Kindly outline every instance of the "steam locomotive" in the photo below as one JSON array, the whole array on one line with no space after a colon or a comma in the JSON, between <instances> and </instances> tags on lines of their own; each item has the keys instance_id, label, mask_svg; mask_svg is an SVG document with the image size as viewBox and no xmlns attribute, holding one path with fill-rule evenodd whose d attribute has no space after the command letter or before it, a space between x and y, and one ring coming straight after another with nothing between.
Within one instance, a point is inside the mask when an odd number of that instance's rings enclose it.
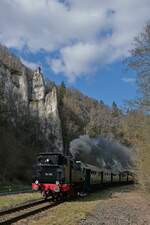
<instances>
[{"instance_id":1,"label":"steam locomotive","mask_svg":"<svg viewBox=\"0 0 150 225\"><path fill-rule=\"evenodd\" d=\"M95 187L99 187L103 185L115 183L124 183L133 182L134 178L132 172L128 171L116 171L115 173L110 170L106 169L101 169L98 167L78 161L76 161L69 156L64 155L59 153L41 153L37 155L36 162L33 169L32 186L32 190L40 191L45 199L51 196L54 201L64 199L64 197L71 196L76 194L87 193Z\"/></svg>"}]
</instances>

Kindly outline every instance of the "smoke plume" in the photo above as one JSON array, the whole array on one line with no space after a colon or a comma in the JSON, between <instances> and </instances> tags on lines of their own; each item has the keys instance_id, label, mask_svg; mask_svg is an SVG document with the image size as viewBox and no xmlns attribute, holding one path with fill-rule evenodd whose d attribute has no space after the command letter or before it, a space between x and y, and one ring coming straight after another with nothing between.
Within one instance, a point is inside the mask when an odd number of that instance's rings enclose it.
<instances>
[{"instance_id":1,"label":"smoke plume","mask_svg":"<svg viewBox=\"0 0 150 225\"><path fill-rule=\"evenodd\" d=\"M84 135L74 140L70 143L70 151L72 155L75 160L80 160L83 162L91 164L97 166L101 168L105 168L113 170L114 172L120 170L120 171L125 170L131 169L133 166L133 153L132 149L130 149L124 146L117 141L99 136L96 138L91 138L87 135Z\"/></svg>"}]
</instances>

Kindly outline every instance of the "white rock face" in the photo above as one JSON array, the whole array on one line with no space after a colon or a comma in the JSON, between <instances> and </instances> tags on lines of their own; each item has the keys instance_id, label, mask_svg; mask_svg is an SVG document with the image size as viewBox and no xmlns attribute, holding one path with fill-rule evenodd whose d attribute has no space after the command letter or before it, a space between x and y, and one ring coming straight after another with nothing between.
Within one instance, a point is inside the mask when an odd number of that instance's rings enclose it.
<instances>
[{"instance_id":1,"label":"white rock face","mask_svg":"<svg viewBox=\"0 0 150 225\"><path fill-rule=\"evenodd\" d=\"M39 128L43 135L44 139L44 149L41 149L41 151L55 151L59 152L63 151L63 143L62 138L61 123L58 111L57 92L56 87L53 87L52 90L47 93L46 92L45 84L43 76L39 71L35 71L34 73L23 66L20 72L20 63L19 66L19 71L16 70L12 72L12 67L11 70L7 64L7 66L0 61L0 83L3 88L4 93L6 102L10 107L10 111L12 106L16 109L16 117L15 119L12 114L10 120L15 124L16 119L17 118L24 114L31 116L37 119L37 123L39 124Z\"/></svg>"},{"instance_id":2,"label":"white rock face","mask_svg":"<svg viewBox=\"0 0 150 225\"><path fill-rule=\"evenodd\" d=\"M46 94L45 91L45 86L43 76L40 72L35 72L33 76L33 81L32 91L33 89L31 96L32 96L32 100L30 102L30 111L32 115L36 114L41 122L40 124L40 128L44 135L46 139L46 143L52 142L49 144L51 145L46 145L46 151L63 151L63 143L62 138L61 123L58 111L57 92L57 90L55 86L54 86L50 92Z\"/></svg>"},{"instance_id":3,"label":"white rock face","mask_svg":"<svg viewBox=\"0 0 150 225\"><path fill-rule=\"evenodd\" d=\"M63 150L62 134L61 127L61 123L58 111L57 93L56 87L53 87L53 88L51 92L52 93L48 93L45 99L45 112L46 124L48 125L46 129L46 136L48 140L51 136L51 134L55 137L59 137L56 143L56 148L61 150L62 152ZM49 129L49 125L52 124L52 129L53 130Z\"/></svg>"},{"instance_id":4,"label":"white rock face","mask_svg":"<svg viewBox=\"0 0 150 225\"><path fill-rule=\"evenodd\" d=\"M43 100L45 97L45 87L44 80L42 75L39 71L35 71L33 75L32 84L32 100L36 100L34 101L38 100L36 101Z\"/></svg>"}]
</instances>

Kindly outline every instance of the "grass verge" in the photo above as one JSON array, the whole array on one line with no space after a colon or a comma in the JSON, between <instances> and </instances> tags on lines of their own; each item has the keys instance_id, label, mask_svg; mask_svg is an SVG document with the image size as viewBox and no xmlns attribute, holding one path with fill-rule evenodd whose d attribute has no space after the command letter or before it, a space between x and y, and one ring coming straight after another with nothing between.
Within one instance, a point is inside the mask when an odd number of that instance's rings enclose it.
<instances>
[{"instance_id":1,"label":"grass verge","mask_svg":"<svg viewBox=\"0 0 150 225\"><path fill-rule=\"evenodd\" d=\"M41 197L41 194L39 193L25 193L21 194L10 195L4 196L0 196L0 209L4 209L3 208L7 207L16 206L14 205L20 204L27 201L37 199Z\"/></svg>"}]
</instances>

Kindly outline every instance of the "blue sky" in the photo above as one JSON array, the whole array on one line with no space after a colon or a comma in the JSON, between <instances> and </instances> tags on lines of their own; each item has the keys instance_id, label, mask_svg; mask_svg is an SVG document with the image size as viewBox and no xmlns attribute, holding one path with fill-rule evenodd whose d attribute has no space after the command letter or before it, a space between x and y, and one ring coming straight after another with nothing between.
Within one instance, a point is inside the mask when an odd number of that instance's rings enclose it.
<instances>
[{"instance_id":1,"label":"blue sky","mask_svg":"<svg viewBox=\"0 0 150 225\"><path fill-rule=\"evenodd\" d=\"M98 72L92 79L87 79L86 81L82 79L81 81L77 83L76 87L83 91L85 94L88 93L88 95L99 100L101 99L102 100L107 104L111 106L113 101L115 101L116 102L118 106L123 107L126 101L127 100L135 98L137 95L136 85L135 80L135 74L130 71L129 73L125 72L125 69L121 62L117 61L119 62L114 63L109 66L109 69L105 68L99 71Z\"/></svg>"},{"instance_id":2,"label":"blue sky","mask_svg":"<svg viewBox=\"0 0 150 225\"><path fill-rule=\"evenodd\" d=\"M149 14L150 2L149 0L72 0L0 0L0 42L5 45L21 58L22 62L33 69L41 64L44 75L58 84L63 80L67 86L75 87L83 92L83 93L99 100L102 99L106 104L111 105L114 100L119 106L123 106L125 100L135 98L136 92L135 75L133 71L126 72L122 62L125 58L130 56L129 49L133 48L133 40L143 29L145 25L150 18Z\"/></svg>"},{"instance_id":3,"label":"blue sky","mask_svg":"<svg viewBox=\"0 0 150 225\"><path fill-rule=\"evenodd\" d=\"M45 77L51 80L55 81L55 83L59 85L63 80L67 87L71 87L79 89L82 93L98 100L103 100L107 104L111 106L113 101L115 101L119 107L124 107L126 100L133 99L137 96L137 89L135 80L136 76L135 71L128 70L127 72L127 68L122 61L117 61L108 65L105 65L97 70L94 74L86 76L80 77L72 83L69 82L67 78L63 73L59 74L55 74L53 70L45 62L45 57L48 57L49 53L42 52L34 54L24 50L19 51L18 49L10 48L11 52L24 59L27 64L32 61L33 65L30 66L33 67L37 65L41 65Z\"/></svg>"}]
</instances>

